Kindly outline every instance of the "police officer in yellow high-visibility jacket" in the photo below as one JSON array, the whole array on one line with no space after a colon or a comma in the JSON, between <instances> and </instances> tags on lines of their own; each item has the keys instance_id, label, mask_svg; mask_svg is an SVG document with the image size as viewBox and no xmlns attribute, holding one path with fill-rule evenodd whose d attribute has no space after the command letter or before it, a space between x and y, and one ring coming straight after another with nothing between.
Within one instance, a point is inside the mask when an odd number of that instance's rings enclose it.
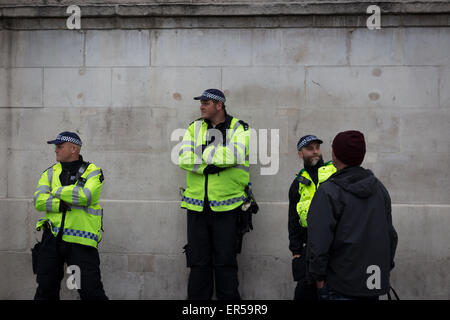
<instances>
[{"instance_id":1,"label":"police officer in yellow high-visibility jacket","mask_svg":"<svg viewBox=\"0 0 450 320\"><path fill-rule=\"evenodd\" d=\"M101 239L101 232L103 211L99 204L99 200L103 181L103 171L93 163L84 162L80 152L82 141L76 133L70 132L62 132L53 140L46 143L55 145L56 159L57 163L45 170L40 179L33 198L36 210L45 212L45 216L37 221L36 230L43 230L42 240L33 250L33 269L37 276L38 287L35 296L36 300L59 300L60 283L65 273L64 262L73 274L73 279L70 289L77 288L82 300L104 300L108 299L104 292L99 269L100 261L97 246Z\"/></svg>"},{"instance_id":2,"label":"police officer in yellow high-visibility jacket","mask_svg":"<svg viewBox=\"0 0 450 320\"><path fill-rule=\"evenodd\" d=\"M324 163L320 147L322 141L314 135L305 135L298 140L297 147L299 158L303 160L304 166L292 183L289 192L289 218L288 222L289 240L289 248L293 254L292 267L294 280L297 281L294 297L295 300L317 300L317 292L315 284L312 278L307 276L306 263L307 223L307 217L310 205L316 191L320 184L327 180L337 170L331 162Z\"/></svg>"},{"instance_id":3,"label":"police officer in yellow high-visibility jacket","mask_svg":"<svg viewBox=\"0 0 450 320\"><path fill-rule=\"evenodd\" d=\"M215 282L217 299L240 299L238 288L237 264L238 224L241 212L241 207L246 197L244 190L249 182L249 132L248 124L227 114L225 110L225 97L221 90L215 89L206 89L201 96L193 98L201 101L200 109L201 113L201 118L191 123L184 136L179 153L179 166L188 172L186 180L187 186L182 197L181 207L187 209L187 228L188 244L186 248L187 264L190 269L188 284L188 299L208 300L212 298Z\"/></svg>"}]
</instances>

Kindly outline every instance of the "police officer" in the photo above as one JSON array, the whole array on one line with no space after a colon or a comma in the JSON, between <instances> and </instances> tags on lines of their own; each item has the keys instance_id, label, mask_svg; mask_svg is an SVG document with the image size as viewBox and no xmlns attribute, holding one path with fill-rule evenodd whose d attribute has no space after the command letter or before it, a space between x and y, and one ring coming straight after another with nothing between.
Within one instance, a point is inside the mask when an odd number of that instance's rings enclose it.
<instances>
[{"instance_id":1,"label":"police officer","mask_svg":"<svg viewBox=\"0 0 450 320\"><path fill-rule=\"evenodd\" d=\"M306 276L306 256L307 230L307 216L310 203L319 185L328 179L336 170L331 161L324 163L319 145L324 142L313 135L305 135L297 142L297 147L299 158L303 160L304 167L298 174L292 183L289 192L289 217L288 221L289 241L289 248L293 255L292 259L292 267L294 279L297 283L294 296L294 300L317 300L317 292L315 284L311 278Z\"/></svg>"},{"instance_id":2,"label":"police officer","mask_svg":"<svg viewBox=\"0 0 450 320\"><path fill-rule=\"evenodd\" d=\"M99 266L100 262L97 246L101 239L101 232L103 211L99 204L99 200L102 187L103 177L102 170L94 164L84 161L80 153L82 142L79 136L72 132L62 132L53 140L46 143L55 145L56 163L43 172L34 195L34 205L37 210L45 212L45 216L37 222L36 227L38 231L43 229L42 241L36 245L33 251L33 269L37 276L38 286L35 295L35 300L59 300L60 284L64 276L64 262L73 269L74 287L78 289L81 300L107 300L102 284Z\"/></svg>"},{"instance_id":3,"label":"police officer","mask_svg":"<svg viewBox=\"0 0 450 320\"><path fill-rule=\"evenodd\" d=\"M191 123L184 136L179 153L179 166L186 171L186 188L182 196L181 208L187 208L187 233L188 243L186 247L187 265L190 269L188 284L188 299L197 300L207 300L212 298L215 282L217 299L240 299L238 288L238 267L236 257L237 251L239 220L242 213L241 207L246 197L244 190L249 182L249 127L246 123L227 114L225 107L225 97L222 91L215 89L206 89L202 95L193 99L200 100L201 118Z\"/></svg>"}]
</instances>

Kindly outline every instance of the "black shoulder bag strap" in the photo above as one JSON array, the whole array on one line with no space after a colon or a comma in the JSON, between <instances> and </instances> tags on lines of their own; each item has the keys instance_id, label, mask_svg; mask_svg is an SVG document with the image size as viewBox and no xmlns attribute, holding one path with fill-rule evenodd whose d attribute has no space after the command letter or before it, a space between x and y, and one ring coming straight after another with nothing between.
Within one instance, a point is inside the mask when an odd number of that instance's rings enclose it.
<instances>
[{"instance_id":1,"label":"black shoulder bag strap","mask_svg":"<svg viewBox=\"0 0 450 320\"><path fill-rule=\"evenodd\" d=\"M391 296L390 291L392 290L393 293L396 299L396 300L400 300L400 299L396 292L391 285L387 293L388 300L393 300Z\"/></svg>"},{"instance_id":2,"label":"black shoulder bag strap","mask_svg":"<svg viewBox=\"0 0 450 320\"><path fill-rule=\"evenodd\" d=\"M81 177L87 169L90 164L89 162L84 162L84 160L78 171L71 182L73 183L77 182L77 184L76 185L80 187L84 187L85 182L86 184L86 179Z\"/></svg>"},{"instance_id":3,"label":"black shoulder bag strap","mask_svg":"<svg viewBox=\"0 0 450 320\"><path fill-rule=\"evenodd\" d=\"M70 184L75 184L73 183L77 182L77 186L84 187L86 180L85 178L81 178L81 175L85 172L88 167L90 163L88 162L84 162L83 160L83 162L75 176L70 178ZM66 214L66 210L65 209L62 213L61 225L60 230L57 236L57 239L61 240L64 230L65 218Z\"/></svg>"},{"instance_id":4,"label":"black shoulder bag strap","mask_svg":"<svg viewBox=\"0 0 450 320\"><path fill-rule=\"evenodd\" d=\"M388 300L393 300L391 295L390 292L391 291L392 291L396 299L396 300L400 300L399 296L398 295L394 289L390 284L389 286L389 290L388 288L387 296ZM389 223L389 218L388 220L388 225ZM379 180L378 182L380 183Z\"/></svg>"}]
</instances>

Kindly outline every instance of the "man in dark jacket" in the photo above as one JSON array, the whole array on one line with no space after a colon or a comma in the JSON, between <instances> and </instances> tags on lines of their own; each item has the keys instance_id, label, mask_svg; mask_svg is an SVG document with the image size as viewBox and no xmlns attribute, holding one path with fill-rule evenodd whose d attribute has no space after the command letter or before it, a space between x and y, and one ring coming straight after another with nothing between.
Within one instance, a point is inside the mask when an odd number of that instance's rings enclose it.
<instances>
[{"instance_id":1,"label":"man in dark jacket","mask_svg":"<svg viewBox=\"0 0 450 320\"><path fill-rule=\"evenodd\" d=\"M389 282L390 272L394 265L394 257L398 239L397 234L392 224L391 207L391 202L389 194L383 185L370 170L360 167L365 155L365 143L363 134L358 131L346 131L338 134L333 140L332 151L333 162L338 171L322 184L316 193L311 203L307 219L309 230L307 248L308 272L315 279L320 299L375 299L388 292L390 286Z\"/></svg>"}]
</instances>

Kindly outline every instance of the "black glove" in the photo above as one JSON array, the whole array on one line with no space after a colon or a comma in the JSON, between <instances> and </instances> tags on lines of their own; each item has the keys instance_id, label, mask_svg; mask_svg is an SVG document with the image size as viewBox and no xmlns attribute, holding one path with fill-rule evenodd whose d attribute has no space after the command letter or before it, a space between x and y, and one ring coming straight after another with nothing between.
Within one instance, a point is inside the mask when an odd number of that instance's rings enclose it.
<instances>
[{"instance_id":1,"label":"black glove","mask_svg":"<svg viewBox=\"0 0 450 320\"><path fill-rule=\"evenodd\" d=\"M59 211L60 212L64 212L71 211L71 207L65 202L62 200L60 200Z\"/></svg>"},{"instance_id":2,"label":"black glove","mask_svg":"<svg viewBox=\"0 0 450 320\"><path fill-rule=\"evenodd\" d=\"M225 170L225 168L221 168L214 165L206 165L208 166L204 169L203 173L206 174L214 174L219 172Z\"/></svg>"}]
</instances>

